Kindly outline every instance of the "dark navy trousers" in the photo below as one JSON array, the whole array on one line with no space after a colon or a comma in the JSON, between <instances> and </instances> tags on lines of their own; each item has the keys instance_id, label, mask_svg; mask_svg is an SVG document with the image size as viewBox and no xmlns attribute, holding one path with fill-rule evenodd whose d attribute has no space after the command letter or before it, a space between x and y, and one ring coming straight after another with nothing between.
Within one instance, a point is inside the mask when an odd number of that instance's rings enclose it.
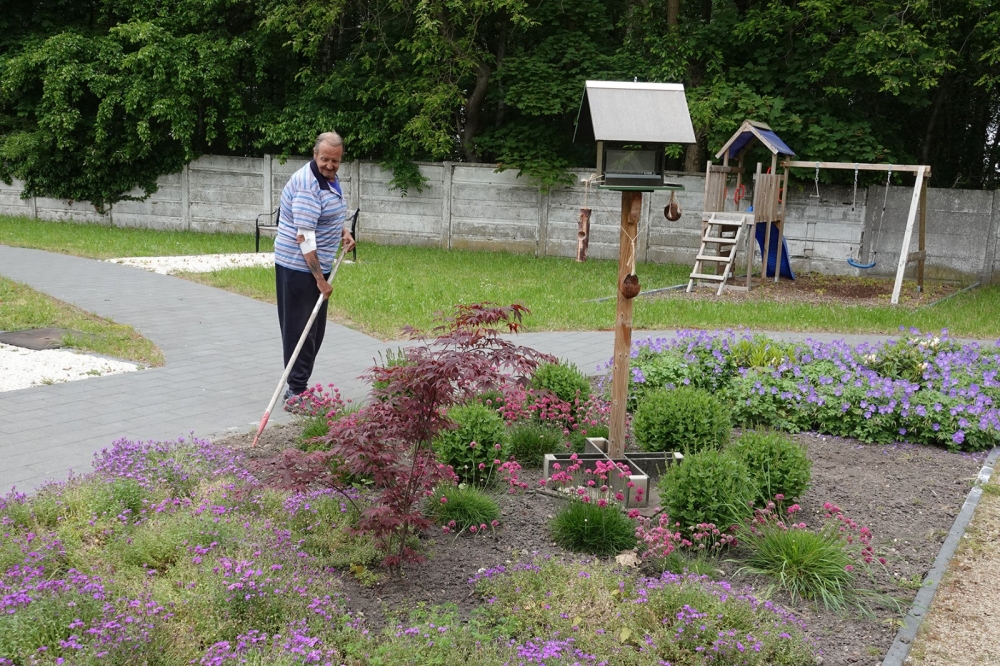
<instances>
[{"instance_id":1,"label":"dark navy trousers","mask_svg":"<svg viewBox=\"0 0 1000 666\"><path fill-rule=\"evenodd\" d=\"M279 324L281 332L284 362L287 366L312 311L321 294L312 273L293 270L276 264L276 289ZM323 304L288 377L287 383L292 392L298 394L307 389L315 360L323 340L325 332L328 301L324 300Z\"/></svg>"}]
</instances>

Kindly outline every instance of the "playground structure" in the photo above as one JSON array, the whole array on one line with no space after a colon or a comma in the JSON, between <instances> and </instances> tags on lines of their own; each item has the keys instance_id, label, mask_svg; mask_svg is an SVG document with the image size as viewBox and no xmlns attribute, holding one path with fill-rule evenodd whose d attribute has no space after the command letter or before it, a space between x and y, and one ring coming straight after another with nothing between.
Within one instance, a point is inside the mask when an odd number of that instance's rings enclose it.
<instances>
[{"instance_id":1,"label":"playground structure","mask_svg":"<svg viewBox=\"0 0 1000 666\"><path fill-rule=\"evenodd\" d=\"M708 162L706 169L701 242L687 289L691 292L697 280L718 282L717 296L726 288L742 290L750 290L753 258L750 236L751 230L761 246L771 249L764 262L763 274L779 279L774 267L780 267L783 276L795 279L787 260L788 253L783 236L785 212L783 192L787 184L787 167L781 174L777 171L779 155L795 156L793 152L767 124L746 120L714 157L723 159L721 166ZM771 167L763 173L759 162L754 175L752 205L746 210L740 210L747 189L743 180L745 155L756 141L772 152ZM732 275L738 248L746 237L747 273L745 286L726 285ZM727 211L729 175L735 175L733 210ZM706 267L715 264L714 273L707 272ZM737 159L737 167L729 165L732 158Z\"/></svg>"},{"instance_id":2,"label":"playground structure","mask_svg":"<svg viewBox=\"0 0 1000 666\"><path fill-rule=\"evenodd\" d=\"M887 192L892 172L913 172L916 177L898 262L891 303L898 304L904 273L910 263L916 262L918 290L923 290L926 253L926 191L931 169L929 165L907 165L784 160L778 161L779 154L794 157L795 153L766 124L747 120L714 157L723 159L721 165L707 163L701 243L686 291L691 292L696 282L707 281L718 283L717 296L725 289L750 290L753 262L751 230L761 250L763 277L778 280L779 276L795 279L788 258L788 249L784 238L785 200L789 168L814 168L816 193L812 197L819 199L819 169L853 169L855 194L859 171L887 171ZM741 210L747 188L743 180L745 155L756 140L771 152L771 167L764 173L759 162L753 177L753 204L745 210ZM740 243L745 244L747 260L746 286L729 285ZM736 175L732 210L727 211L729 178ZM874 268L875 262L863 263L847 257L849 265L861 269ZM915 224L918 229L918 250L909 252ZM716 265L715 273L708 273L705 266ZM871 243L868 256L874 256L875 243ZM732 158L737 160L737 166L729 166ZM862 235L859 257L865 240ZM876 233L882 229L880 217Z\"/></svg>"}]
</instances>

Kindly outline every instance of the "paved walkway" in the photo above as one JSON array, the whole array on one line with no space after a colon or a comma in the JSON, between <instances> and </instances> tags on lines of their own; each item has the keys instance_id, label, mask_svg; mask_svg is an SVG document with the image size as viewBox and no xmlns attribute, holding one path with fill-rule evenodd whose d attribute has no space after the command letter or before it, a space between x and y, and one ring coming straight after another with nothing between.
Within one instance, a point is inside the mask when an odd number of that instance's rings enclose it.
<instances>
[{"instance_id":1,"label":"paved walkway","mask_svg":"<svg viewBox=\"0 0 1000 666\"><path fill-rule=\"evenodd\" d=\"M163 349L167 364L160 368L0 393L0 495L13 486L29 492L48 480L65 478L69 470L88 472L93 454L118 439L163 440L192 435L206 437L255 428L281 374L280 341L274 306L176 277L155 274L137 268L34 250L0 246L0 274L91 312L131 326ZM367 391L358 378L381 351L395 346L330 322L312 380L337 386L345 397L362 399ZM558 332L520 335L517 342L571 361L590 374L613 355L613 332ZM790 340L846 338L854 342L878 337L782 334L775 336ZM635 331L633 339L671 335L671 331ZM279 409L270 422L287 422L291 417Z\"/></svg>"}]
</instances>

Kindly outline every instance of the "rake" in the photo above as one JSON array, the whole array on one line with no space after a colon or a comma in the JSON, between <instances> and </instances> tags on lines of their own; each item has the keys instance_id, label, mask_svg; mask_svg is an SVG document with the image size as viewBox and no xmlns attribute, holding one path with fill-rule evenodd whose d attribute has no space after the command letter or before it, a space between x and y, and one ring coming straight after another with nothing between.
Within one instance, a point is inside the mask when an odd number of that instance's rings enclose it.
<instances>
[{"instance_id":1,"label":"rake","mask_svg":"<svg viewBox=\"0 0 1000 666\"><path fill-rule=\"evenodd\" d=\"M266 426L272 411L277 402L293 366L301 350L313 324L326 298L321 293L315 305L293 352L286 366L277 386L263 415L251 446L255 446L259 438ZM328 281L332 286L334 278L346 254L342 244L340 253L331 271Z\"/></svg>"}]
</instances>

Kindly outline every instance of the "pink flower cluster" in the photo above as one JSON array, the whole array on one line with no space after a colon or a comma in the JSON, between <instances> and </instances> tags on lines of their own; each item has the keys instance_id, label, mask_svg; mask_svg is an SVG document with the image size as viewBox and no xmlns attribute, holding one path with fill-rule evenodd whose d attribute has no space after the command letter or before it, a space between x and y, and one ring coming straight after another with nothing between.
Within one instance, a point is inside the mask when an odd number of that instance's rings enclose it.
<instances>
[{"instance_id":1,"label":"pink flower cluster","mask_svg":"<svg viewBox=\"0 0 1000 666\"><path fill-rule=\"evenodd\" d=\"M552 468L554 472L547 478L539 479L539 486L560 489L571 494L584 503L596 502L601 508L613 502L621 504L626 501L625 493L635 488L634 496L637 503L641 501L644 495L643 487L637 488L630 478L631 470L627 464L599 460L593 461L593 469L584 466L584 462L575 453L570 456L570 464L563 470L561 463L553 463Z\"/></svg>"}]
</instances>

